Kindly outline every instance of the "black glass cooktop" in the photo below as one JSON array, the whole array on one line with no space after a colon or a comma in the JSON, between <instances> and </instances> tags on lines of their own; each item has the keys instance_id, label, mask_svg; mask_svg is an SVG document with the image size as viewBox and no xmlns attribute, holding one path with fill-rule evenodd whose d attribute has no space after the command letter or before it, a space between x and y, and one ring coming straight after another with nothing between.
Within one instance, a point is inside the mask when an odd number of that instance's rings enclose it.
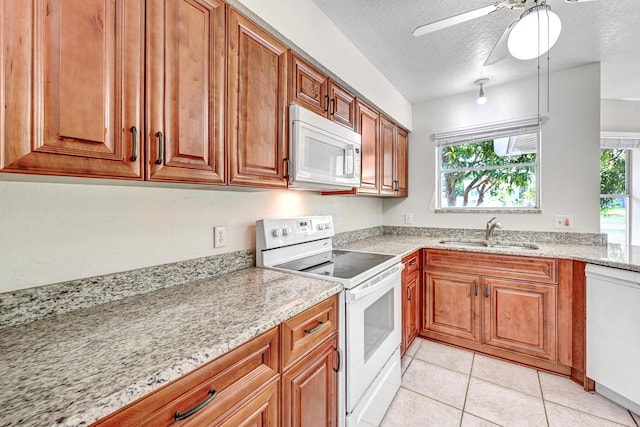
<instances>
[{"instance_id":1,"label":"black glass cooktop","mask_svg":"<svg viewBox=\"0 0 640 427\"><path fill-rule=\"evenodd\" d=\"M289 270L334 277L344 279L350 279L368 270L377 266L394 257L393 255L389 255L359 252L337 250L333 250L322 253L275 266L275 267Z\"/></svg>"}]
</instances>

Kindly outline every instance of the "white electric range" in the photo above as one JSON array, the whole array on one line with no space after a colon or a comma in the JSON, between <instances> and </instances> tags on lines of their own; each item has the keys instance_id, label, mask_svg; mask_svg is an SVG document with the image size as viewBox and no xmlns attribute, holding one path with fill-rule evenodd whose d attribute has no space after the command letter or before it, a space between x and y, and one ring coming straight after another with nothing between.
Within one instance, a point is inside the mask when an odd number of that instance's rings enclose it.
<instances>
[{"instance_id":1,"label":"white electric range","mask_svg":"<svg viewBox=\"0 0 640 427\"><path fill-rule=\"evenodd\" d=\"M344 369L339 372L339 425L354 426L378 426L400 386L401 298L401 273L403 267L399 256L393 255L333 249L332 238L334 233L332 216L309 216L300 218L264 219L256 222L256 263L258 267L264 267L339 282L346 288L340 296L339 341L345 358Z\"/></svg>"}]
</instances>

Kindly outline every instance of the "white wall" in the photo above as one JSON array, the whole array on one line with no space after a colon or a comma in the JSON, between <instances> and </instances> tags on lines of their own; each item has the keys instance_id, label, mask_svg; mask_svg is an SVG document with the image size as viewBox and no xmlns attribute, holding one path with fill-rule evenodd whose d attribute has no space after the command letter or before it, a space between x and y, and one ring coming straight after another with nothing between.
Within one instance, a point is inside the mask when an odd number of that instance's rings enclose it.
<instances>
[{"instance_id":1,"label":"white wall","mask_svg":"<svg viewBox=\"0 0 640 427\"><path fill-rule=\"evenodd\" d=\"M350 41L311 0L237 0L253 12L345 82L350 85L396 121L408 129L412 128L412 106Z\"/></svg>"},{"instance_id":2,"label":"white wall","mask_svg":"<svg viewBox=\"0 0 640 427\"><path fill-rule=\"evenodd\" d=\"M336 232L382 225L382 208L380 199L337 196L322 196L314 192L269 190L249 192L85 184L16 182L2 181L0 177L0 292L93 276L245 249L255 248L255 221L262 218L304 215L333 215ZM213 249L213 229L214 225L225 225L227 229L227 247Z\"/></svg>"},{"instance_id":3,"label":"white wall","mask_svg":"<svg viewBox=\"0 0 640 427\"><path fill-rule=\"evenodd\" d=\"M550 113L546 112L546 87L541 88L541 109L545 118L542 133L541 164L541 204L542 214L498 214L499 220L505 229L522 230L558 231L553 228L553 215L558 214L574 215L574 232L599 232L599 143L600 121L600 64L589 65L550 74ZM485 223L492 215L477 213L435 213L435 145L433 134L437 131L533 115L538 111L536 77L502 85L490 85L485 88L488 100L482 107L476 103L477 91L414 105L413 114L414 129L409 138L409 197L404 200L384 200L384 225L404 225L404 212L413 213L414 226L465 228L483 228ZM541 75L541 83L547 81Z\"/></svg>"}]
</instances>

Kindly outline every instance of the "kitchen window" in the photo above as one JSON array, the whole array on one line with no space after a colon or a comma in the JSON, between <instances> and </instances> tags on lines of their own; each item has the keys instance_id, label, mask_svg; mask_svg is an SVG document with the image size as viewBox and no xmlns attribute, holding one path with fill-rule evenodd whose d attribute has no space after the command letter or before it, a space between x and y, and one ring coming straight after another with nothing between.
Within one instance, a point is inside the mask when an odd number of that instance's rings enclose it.
<instances>
[{"instance_id":1,"label":"kitchen window","mask_svg":"<svg viewBox=\"0 0 640 427\"><path fill-rule=\"evenodd\" d=\"M540 206L539 185L540 120L538 116L493 123L436 133L437 157L437 210L441 212L502 210L525 211L538 211Z\"/></svg>"}]
</instances>

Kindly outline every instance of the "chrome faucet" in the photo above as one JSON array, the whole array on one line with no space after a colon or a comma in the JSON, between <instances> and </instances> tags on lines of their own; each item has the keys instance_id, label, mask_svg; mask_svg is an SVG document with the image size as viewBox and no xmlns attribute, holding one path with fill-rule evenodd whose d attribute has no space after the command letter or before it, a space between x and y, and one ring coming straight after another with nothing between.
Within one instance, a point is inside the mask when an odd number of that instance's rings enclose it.
<instances>
[{"instance_id":1,"label":"chrome faucet","mask_svg":"<svg viewBox=\"0 0 640 427\"><path fill-rule=\"evenodd\" d=\"M496 228L500 229L502 227L500 223L496 222L497 217L493 217L488 221L486 225L485 240L491 243L494 239L494 233Z\"/></svg>"}]
</instances>

